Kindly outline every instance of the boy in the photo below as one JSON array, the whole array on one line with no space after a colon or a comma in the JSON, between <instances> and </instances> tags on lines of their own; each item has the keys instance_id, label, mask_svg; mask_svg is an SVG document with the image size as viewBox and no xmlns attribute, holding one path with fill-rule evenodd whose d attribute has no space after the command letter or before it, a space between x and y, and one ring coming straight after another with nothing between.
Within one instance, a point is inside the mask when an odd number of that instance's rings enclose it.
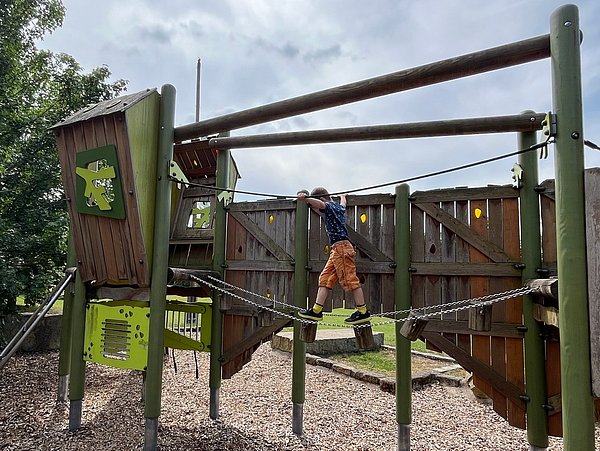
<instances>
[{"instance_id":1,"label":"boy","mask_svg":"<svg viewBox=\"0 0 600 451\"><path fill-rule=\"evenodd\" d=\"M316 187L311 193L309 198L307 191L300 191L297 195L297 200L305 202L319 213L324 220L330 244L330 254L327 262L319 277L319 286L314 306L297 314L302 318L318 321L323 318L323 307L336 282L339 282L343 289L352 293L355 302L356 310L344 322L348 324L361 324L369 321L370 315L365 304L364 295L360 282L356 274L355 257L355 249L349 240L346 225L346 194L340 196L340 203L333 202L327 190L322 187Z\"/></svg>"}]
</instances>

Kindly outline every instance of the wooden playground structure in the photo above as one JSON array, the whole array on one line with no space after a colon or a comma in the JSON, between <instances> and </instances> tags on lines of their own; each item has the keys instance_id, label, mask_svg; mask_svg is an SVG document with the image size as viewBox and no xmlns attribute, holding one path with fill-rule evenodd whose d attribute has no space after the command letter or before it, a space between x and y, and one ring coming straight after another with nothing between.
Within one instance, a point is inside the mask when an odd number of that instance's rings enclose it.
<instances>
[{"instance_id":1,"label":"wooden playground structure","mask_svg":"<svg viewBox=\"0 0 600 451\"><path fill-rule=\"evenodd\" d=\"M600 378L597 251L585 243L596 243L600 223L585 221L587 209L598 210L600 173L588 170L584 179L579 24L577 8L569 4L556 10L551 19L550 34L175 128L175 89L169 85L107 101L79 112L54 127L71 222L72 249L69 266L77 267L74 285L65 291L63 339L61 343L59 396L70 399L69 429L81 427L86 360L145 372L145 450L157 449L164 347L210 352L210 417L218 418L221 379L234 377L261 343L292 322L294 327L292 395L294 433L302 434L304 391L305 344L299 339L301 324L293 319L294 308L304 308L316 292L318 275L327 258L326 235L317 215L292 199L233 202L238 173L229 149L313 143L508 132L519 133L517 186L445 189L411 193L407 184L397 186L394 194L350 195L348 209L350 237L357 249L357 268L372 314L405 313L388 316L397 322L397 450L410 450L411 396L410 341L399 333L409 311L432 311L417 333L431 348L445 352L474 374L474 384L492 399L494 410L514 426L527 429L530 450L546 449L549 435L563 436L566 451L594 449L595 398L600 397ZM264 135L228 137L231 130L546 58L551 59L553 75L553 112L418 123ZM529 280L558 277L557 300L532 293L489 304L477 299L523 287ZM536 149L539 133L555 144L556 179L539 184ZM457 300L475 300L455 310L444 308ZM339 306L344 292L335 291L330 308ZM249 304L240 288L258 296Z\"/></svg>"}]
</instances>

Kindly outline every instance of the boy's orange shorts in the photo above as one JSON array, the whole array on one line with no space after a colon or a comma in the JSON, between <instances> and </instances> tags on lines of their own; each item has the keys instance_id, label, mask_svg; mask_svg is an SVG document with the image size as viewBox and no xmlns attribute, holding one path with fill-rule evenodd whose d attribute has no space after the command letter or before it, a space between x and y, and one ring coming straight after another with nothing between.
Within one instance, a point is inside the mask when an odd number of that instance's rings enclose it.
<instances>
[{"instance_id":1,"label":"boy's orange shorts","mask_svg":"<svg viewBox=\"0 0 600 451\"><path fill-rule=\"evenodd\" d=\"M325 287L332 290L336 283L339 282L342 288L346 291L352 291L362 286L356 274L355 257L356 253L352 244L350 241L345 240L333 243L328 260L324 268L319 277L319 287Z\"/></svg>"}]
</instances>

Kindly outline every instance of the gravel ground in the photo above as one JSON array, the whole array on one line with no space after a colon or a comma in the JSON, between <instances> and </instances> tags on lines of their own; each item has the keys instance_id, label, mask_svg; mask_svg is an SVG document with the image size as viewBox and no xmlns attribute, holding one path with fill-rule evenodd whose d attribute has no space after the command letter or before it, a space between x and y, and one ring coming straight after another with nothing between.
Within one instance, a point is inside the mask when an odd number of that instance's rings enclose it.
<instances>
[{"instance_id":1,"label":"gravel ground","mask_svg":"<svg viewBox=\"0 0 600 451\"><path fill-rule=\"evenodd\" d=\"M261 346L250 363L240 373L222 383L220 420L209 420L208 354L199 354L200 378L196 380L193 353L176 352L177 374L171 360L165 365L162 410L159 429L160 450L225 450L229 451L308 450L396 451L395 397L376 386L357 381L322 367L307 366L303 437L297 437L291 431L291 361L289 355L271 349L268 344ZM57 353L17 355L0 373L0 450L15 450L141 450L143 444L144 424L140 373L88 364L82 428L74 432L68 432L68 403L56 402ZM476 401L469 390L432 385L413 393L413 415L411 429L411 449L416 450L527 450L526 432L510 426L488 406ZM562 450L562 440L551 438L549 450ZM600 432L596 429L596 448L600 450Z\"/></svg>"}]
</instances>

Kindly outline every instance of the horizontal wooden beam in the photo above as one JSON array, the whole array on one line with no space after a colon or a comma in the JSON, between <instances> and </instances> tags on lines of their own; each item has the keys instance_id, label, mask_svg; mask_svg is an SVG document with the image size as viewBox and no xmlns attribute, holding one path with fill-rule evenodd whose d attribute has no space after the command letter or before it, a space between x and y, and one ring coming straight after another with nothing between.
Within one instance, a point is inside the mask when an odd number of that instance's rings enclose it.
<instances>
[{"instance_id":1,"label":"horizontal wooden beam","mask_svg":"<svg viewBox=\"0 0 600 451\"><path fill-rule=\"evenodd\" d=\"M410 123L367 126L268 134L212 138L208 142L208 146L213 149L235 149L331 143L382 140L415 138L466 135L511 132L529 132L541 130L545 114L522 114L509 116L476 118Z\"/></svg>"},{"instance_id":2,"label":"horizontal wooden beam","mask_svg":"<svg viewBox=\"0 0 600 451\"><path fill-rule=\"evenodd\" d=\"M525 409L526 407L523 396L525 395L524 390L508 381L491 367L485 363L481 362L460 348L438 333L425 331L422 335L426 340L430 342L439 349L455 359L458 364L470 371L490 384L495 389L511 400L521 408Z\"/></svg>"},{"instance_id":3,"label":"horizontal wooden beam","mask_svg":"<svg viewBox=\"0 0 600 451\"><path fill-rule=\"evenodd\" d=\"M411 194L411 201L419 203L431 202L466 201L470 200L491 199L519 198L519 190L510 185L504 185L502 186L491 186L475 188L465 187L440 189L425 191L417 191Z\"/></svg>"},{"instance_id":4,"label":"horizontal wooden beam","mask_svg":"<svg viewBox=\"0 0 600 451\"><path fill-rule=\"evenodd\" d=\"M523 338L523 333L516 328L523 325L522 324L510 323L496 323L492 322L491 330L487 331L475 331L469 328L468 321L464 320L454 321L456 320L442 320L429 318L426 330L432 332L469 335L488 336L511 338Z\"/></svg>"},{"instance_id":5,"label":"horizontal wooden beam","mask_svg":"<svg viewBox=\"0 0 600 451\"><path fill-rule=\"evenodd\" d=\"M177 127L174 131L174 140L178 142L267 122L399 92L491 71L550 57L550 35L544 35L412 68L316 92L269 104Z\"/></svg>"},{"instance_id":6,"label":"horizontal wooden beam","mask_svg":"<svg viewBox=\"0 0 600 451\"><path fill-rule=\"evenodd\" d=\"M451 263L427 262L411 262L411 268L414 276L426 276L430 275L445 276L480 276L503 277L520 277L522 271L514 267L515 263L471 263L467 262Z\"/></svg>"}]
</instances>

